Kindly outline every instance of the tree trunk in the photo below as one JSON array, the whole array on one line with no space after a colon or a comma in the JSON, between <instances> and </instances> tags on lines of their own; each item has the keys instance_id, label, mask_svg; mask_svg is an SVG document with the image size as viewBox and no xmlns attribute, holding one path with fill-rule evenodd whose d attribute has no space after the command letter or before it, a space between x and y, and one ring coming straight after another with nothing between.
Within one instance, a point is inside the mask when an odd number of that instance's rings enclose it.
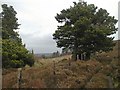
<instances>
[{"instance_id":1,"label":"tree trunk","mask_svg":"<svg viewBox=\"0 0 120 90\"><path fill-rule=\"evenodd\" d=\"M73 53L72 58L75 62L77 59L77 53Z\"/></svg>"},{"instance_id":2,"label":"tree trunk","mask_svg":"<svg viewBox=\"0 0 120 90\"><path fill-rule=\"evenodd\" d=\"M90 54L91 56L90 52L87 52L86 55L86 60L89 60L90 58Z\"/></svg>"},{"instance_id":3,"label":"tree trunk","mask_svg":"<svg viewBox=\"0 0 120 90\"><path fill-rule=\"evenodd\" d=\"M81 54L79 54L79 60L81 60Z\"/></svg>"},{"instance_id":4,"label":"tree trunk","mask_svg":"<svg viewBox=\"0 0 120 90\"><path fill-rule=\"evenodd\" d=\"M73 60L77 61L75 60L77 60L77 56L78 50L77 52L78 47L77 44L77 40L75 40L75 43L73 49Z\"/></svg>"},{"instance_id":5,"label":"tree trunk","mask_svg":"<svg viewBox=\"0 0 120 90\"><path fill-rule=\"evenodd\" d=\"M76 61L77 59L77 47L74 47L73 54L72 58L74 58L72 59Z\"/></svg>"}]
</instances>

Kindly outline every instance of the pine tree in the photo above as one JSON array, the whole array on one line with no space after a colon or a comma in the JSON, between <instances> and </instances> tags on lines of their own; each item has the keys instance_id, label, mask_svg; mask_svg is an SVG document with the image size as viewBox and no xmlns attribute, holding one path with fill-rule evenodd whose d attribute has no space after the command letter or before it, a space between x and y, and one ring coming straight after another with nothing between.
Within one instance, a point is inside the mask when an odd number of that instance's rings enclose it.
<instances>
[{"instance_id":1,"label":"pine tree","mask_svg":"<svg viewBox=\"0 0 120 90\"><path fill-rule=\"evenodd\" d=\"M63 24L59 26L58 27L54 34L53 35L53 39L55 39L58 47L63 48L67 48L71 50L73 54L73 59L75 60L77 59L77 55L82 55L80 54L85 53L87 57L87 59L90 59L91 52L92 53L104 51L106 52L107 51L112 50L112 49L115 44L113 43L113 39L115 38L109 37L109 36L113 34L117 31L117 27L116 29L115 25L117 22L117 21L112 15L111 17L107 11L108 10L102 9L103 8L97 9L97 7L93 4L87 4L87 2L82 1L78 2L79 3L74 2L74 6L67 9L63 9L55 18L58 22L59 23Z\"/></svg>"},{"instance_id":2,"label":"pine tree","mask_svg":"<svg viewBox=\"0 0 120 90\"><path fill-rule=\"evenodd\" d=\"M22 42L20 37L19 39L19 34L14 30L20 29L17 27L21 24L18 24L17 20L19 19L15 17L17 16L16 15L17 13L12 6L7 7L9 6L7 4L3 4L2 6L2 10L3 10L1 14L2 24L2 28L0 29L2 32L2 41L1 39L2 43L2 67L5 68L12 68L10 67L15 68L24 67L27 63L30 66L32 66L34 63L33 53L32 55L25 47L25 45L22 45Z\"/></svg>"}]
</instances>

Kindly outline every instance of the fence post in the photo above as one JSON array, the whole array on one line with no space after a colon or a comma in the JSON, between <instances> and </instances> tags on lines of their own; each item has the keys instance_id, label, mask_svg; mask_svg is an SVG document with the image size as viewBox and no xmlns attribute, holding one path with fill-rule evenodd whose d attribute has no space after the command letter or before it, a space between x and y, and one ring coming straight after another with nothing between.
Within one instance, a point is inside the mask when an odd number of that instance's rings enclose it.
<instances>
[{"instance_id":1,"label":"fence post","mask_svg":"<svg viewBox=\"0 0 120 90\"><path fill-rule=\"evenodd\" d=\"M70 70L71 63L71 59L69 57L68 64L68 69Z\"/></svg>"},{"instance_id":2,"label":"fence post","mask_svg":"<svg viewBox=\"0 0 120 90\"><path fill-rule=\"evenodd\" d=\"M71 62L69 57L69 66L71 66Z\"/></svg>"},{"instance_id":3,"label":"fence post","mask_svg":"<svg viewBox=\"0 0 120 90\"><path fill-rule=\"evenodd\" d=\"M22 79L22 68L19 68L18 71L18 88L21 88L21 85L22 81L21 83Z\"/></svg>"},{"instance_id":4,"label":"fence post","mask_svg":"<svg viewBox=\"0 0 120 90\"><path fill-rule=\"evenodd\" d=\"M55 75L56 74L55 71L55 61L53 61L53 74Z\"/></svg>"}]
</instances>

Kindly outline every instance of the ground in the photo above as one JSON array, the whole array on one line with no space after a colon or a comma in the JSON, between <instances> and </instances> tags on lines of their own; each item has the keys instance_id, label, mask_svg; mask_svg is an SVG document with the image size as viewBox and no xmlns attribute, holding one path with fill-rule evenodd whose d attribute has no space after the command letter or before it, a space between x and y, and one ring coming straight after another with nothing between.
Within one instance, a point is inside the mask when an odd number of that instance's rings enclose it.
<instances>
[{"instance_id":1,"label":"ground","mask_svg":"<svg viewBox=\"0 0 120 90\"><path fill-rule=\"evenodd\" d=\"M91 59L86 61L80 60L75 61L71 60L71 55L66 55L54 58L50 58L46 59L39 58L35 59L35 63L33 67L29 67L27 66L23 68L22 67L21 79L21 83L18 82L18 77L20 73L19 68L19 70L14 68L10 69L3 69L2 86L4 88L19 88L17 87L26 88L120 88L120 83L118 78L120 78L120 56L118 51L120 50L120 46L119 48L118 45L120 42L117 42L116 46L114 47L112 51L108 52L107 53L103 52L100 54L96 54L96 56L92 56Z\"/></svg>"},{"instance_id":2,"label":"ground","mask_svg":"<svg viewBox=\"0 0 120 90\"><path fill-rule=\"evenodd\" d=\"M77 61L71 61L70 59L71 55L66 55L64 56L63 56L55 58L42 59L38 59L35 61L35 65L32 67L28 67L22 68L22 72L21 87L24 88L112 88L114 87L114 83L112 79L113 73L110 73L116 70L118 69L117 64L118 60L116 59L110 59L106 54L106 60L108 61L101 61L99 56L97 56L98 60L97 59L93 59L86 61L79 60ZM10 70L3 70L3 88L17 88L19 87L18 82L18 73L19 73L18 69L12 69Z\"/></svg>"}]
</instances>

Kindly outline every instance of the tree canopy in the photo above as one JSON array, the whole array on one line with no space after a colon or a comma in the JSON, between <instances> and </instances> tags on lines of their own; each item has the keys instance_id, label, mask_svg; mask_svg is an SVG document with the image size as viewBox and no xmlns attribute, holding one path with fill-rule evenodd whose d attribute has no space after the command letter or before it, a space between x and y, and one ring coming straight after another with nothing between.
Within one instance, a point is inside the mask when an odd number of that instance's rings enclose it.
<instances>
[{"instance_id":1,"label":"tree canopy","mask_svg":"<svg viewBox=\"0 0 120 90\"><path fill-rule=\"evenodd\" d=\"M113 46L115 45L113 42L114 37L108 37L111 35L115 33L116 33L117 29L115 26L117 22L117 20L113 17L115 16L110 16L106 9L99 8L99 9L93 4L87 4L87 2L81 1L77 2L79 3L73 2L75 6L69 6L71 7L67 9L63 9L60 13L61 14L57 14L55 18L58 22L59 23L61 23L61 25L59 25L57 29L53 35L53 39L55 39L58 47L66 48L70 49L72 51L74 59L76 60L77 59L77 55L80 55L81 53L85 53L88 59L90 59L90 54L93 53L103 51L107 51L112 50Z\"/></svg>"},{"instance_id":2,"label":"tree canopy","mask_svg":"<svg viewBox=\"0 0 120 90\"><path fill-rule=\"evenodd\" d=\"M26 49L24 45L22 45L22 41L20 37L19 36L18 32L15 30L20 29L17 27L21 24L18 24L18 18L16 18L16 15L17 13L12 6L8 6L7 4L3 4L2 6L2 10L4 11L1 12L2 26L2 30L1 28L2 32L2 64L3 68L12 68L10 67L15 68L24 67L27 63L30 67L31 66L35 63L34 62L33 54L32 54Z\"/></svg>"}]
</instances>

